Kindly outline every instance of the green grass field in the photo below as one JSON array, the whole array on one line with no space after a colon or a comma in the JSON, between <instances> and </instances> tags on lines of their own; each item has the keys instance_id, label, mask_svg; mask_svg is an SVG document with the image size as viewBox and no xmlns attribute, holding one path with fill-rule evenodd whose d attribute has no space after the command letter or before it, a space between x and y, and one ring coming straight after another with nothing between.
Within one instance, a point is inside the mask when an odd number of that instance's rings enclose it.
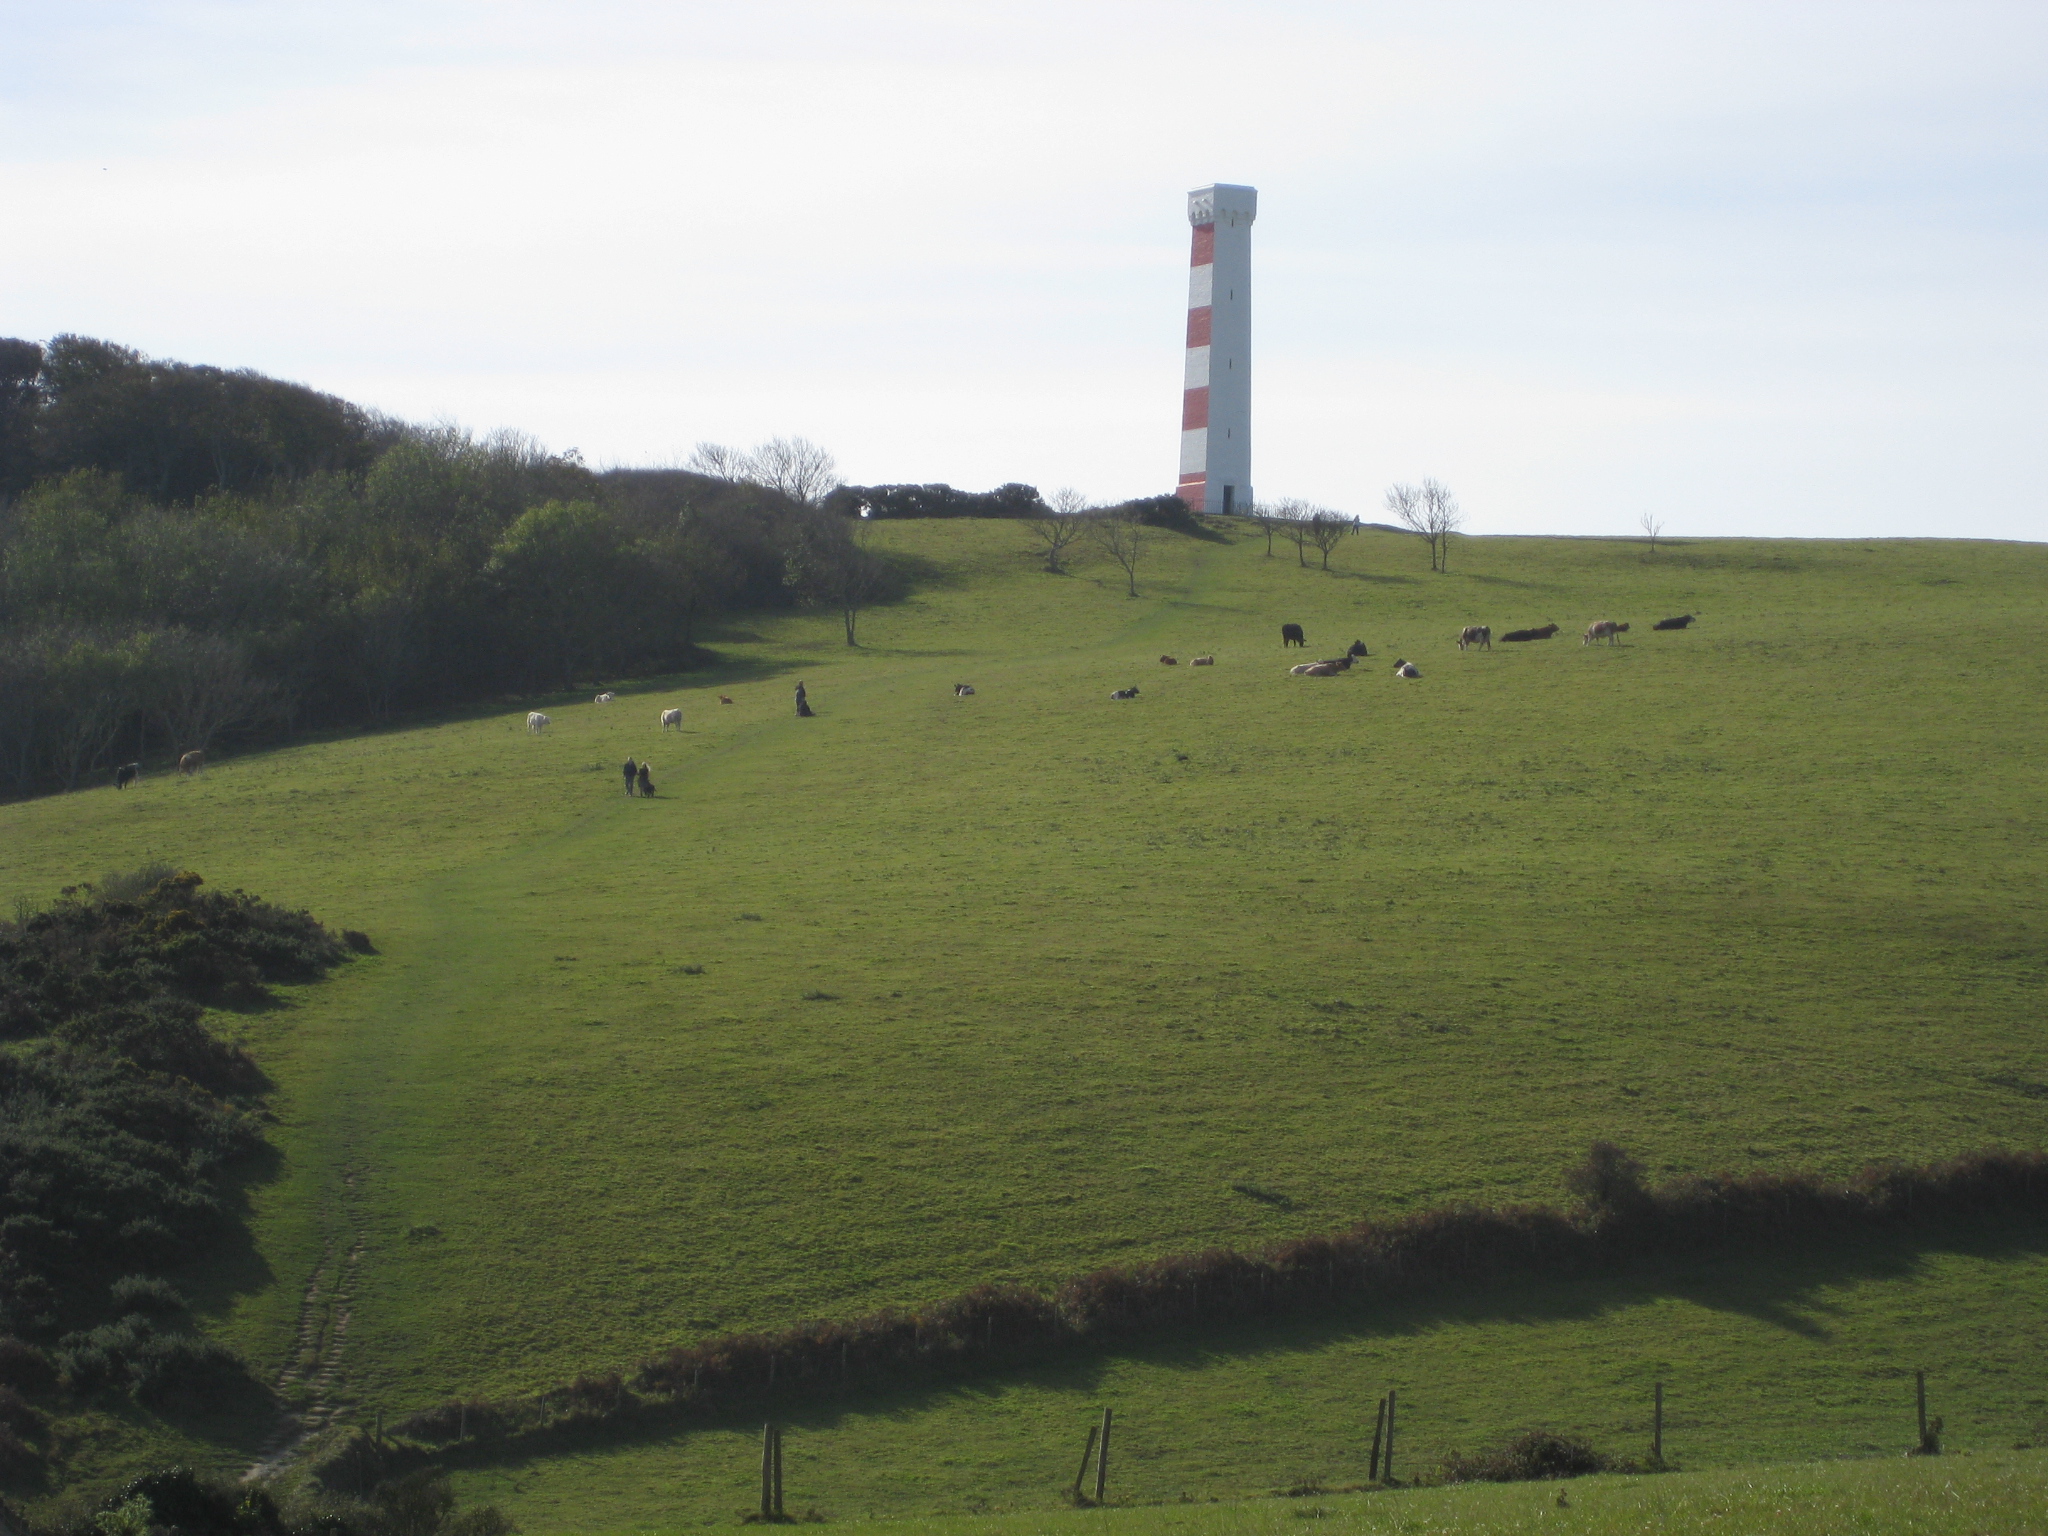
<instances>
[{"instance_id":1,"label":"green grass field","mask_svg":"<svg viewBox=\"0 0 2048 1536\"><path fill-rule=\"evenodd\" d=\"M1409 540L1371 533L1344 545L1327 575L1252 541L1158 540L1133 601L1098 567L1061 579L1034 573L1013 526L964 521L876 528L935 573L915 599L868 614L855 652L828 615L781 619L720 640L725 670L620 689L619 702L509 700L501 713L222 761L196 782L161 779L0 808L0 896L31 895L157 856L371 933L382 952L272 1013L231 1020L276 1079L282 1173L252 1193L260 1257L193 1278L224 1337L273 1370L290 1362L310 1278L351 1265L338 1394L360 1414L530 1387L708 1333L930 1298L988 1278L1044 1282L1100 1263L1216 1243L1249 1243L1448 1199L1548 1198L1591 1138L1618 1139L1659 1172L1788 1164L1844 1173L1865 1160L2048 1142L2043 784L2048 547L1925 541L1880 543L1464 540L1439 578ZM1919 1253L1821 1278L1860 1295L1949 1275L1934 1315L1972 1319L1958 1352L2041 1336L2038 1233L2017 1244L1964 1243L1972 1280ZM1251 1346L1209 1358L1098 1367L1166 1372L1211 1436L1293 1401ZM1599 1385L1616 1308L1559 1306L1535 1352L1573 1393ZM929 1417L972 1459L1021 1385L886 1411ZM567 1460L522 1470L512 1510L530 1532L569 1528L548 1486L601 1490ZM1473 1368L1457 1395L1469 1433L1556 1417ZM1374 658L1335 680L1286 677L1278 623L1303 622L1316 657L1363 637ZM1857 1448L1861 1409L1812 1400L1783 1422L1812 1428L1794 1455ZM81 1446L78 1466L110 1473L162 1448L142 1422ZM1553 620L1558 640L1459 654L1457 626ZM1851 1370L1911 1371L1909 1326L1875 1323ZM2017 1366L1983 1408L2004 1435L2048 1381ZM618 1450L672 1481L713 1441ZM651 755L661 797L626 800L616 764ZM1581 648L1576 631L1603 615L1635 621L1626 646ZM1762 1367L1798 1330L1767 1327L1731 1352ZM877 1469L876 1513L934 1508L928 1489L894 1501ZM1339 1357L1369 1321L1289 1348ZM1050 1384L1063 1425L1095 1383ZM1654 635L1649 620L1690 609L1696 630ZM1413 1330L1466 1352L1450 1317ZM544 738L521 728L531 703L555 716ZM821 715L790 718L798 675ZM669 703L686 710L680 738L654 722Z\"/></svg>"},{"instance_id":2,"label":"green grass field","mask_svg":"<svg viewBox=\"0 0 2048 1536\"><path fill-rule=\"evenodd\" d=\"M1113 1536L1291 1536L1302 1531L1398 1536L1548 1536L1564 1530L1591 1536L1716 1536L1729 1531L1792 1536L1911 1533L1915 1536L2017 1536L2038 1531L2048 1479L2048 1459L2037 1453L1983 1459L1777 1467L1702 1475L1600 1478L1559 1485L1482 1486L1265 1501L1216 1507L1180 1507L905 1522L891 1529L923 1536L1064 1536L1084 1532Z\"/></svg>"}]
</instances>

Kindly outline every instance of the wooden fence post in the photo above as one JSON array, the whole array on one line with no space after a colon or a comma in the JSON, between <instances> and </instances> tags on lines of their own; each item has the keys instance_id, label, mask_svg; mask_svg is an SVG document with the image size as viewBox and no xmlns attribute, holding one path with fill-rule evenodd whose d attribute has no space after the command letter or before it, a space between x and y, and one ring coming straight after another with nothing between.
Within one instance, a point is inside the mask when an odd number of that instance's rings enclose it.
<instances>
[{"instance_id":1,"label":"wooden fence post","mask_svg":"<svg viewBox=\"0 0 2048 1536\"><path fill-rule=\"evenodd\" d=\"M1386 1419L1385 1450L1383 1462L1383 1480L1390 1484L1394 1481L1394 1457L1397 1393L1391 1388L1386 1399Z\"/></svg>"},{"instance_id":2,"label":"wooden fence post","mask_svg":"<svg viewBox=\"0 0 2048 1536\"><path fill-rule=\"evenodd\" d=\"M1916 1401L1919 1445L1924 1450L1927 1439L1927 1427L1926 1386L1924 1370L1916 1370Z\"/></svg>"},{"instance_id":3,"label":"wooden fence post","mask_svg":"<svg viewBox=\"0 0 2048 1536\"><path fill-rule=\"evenodd\" d=\"M764 1423L761 1454L760 1518L766 1521L773 1518L774 1425Z\"/></svg>"},{"instance_id":4,"label":"wooden fence post","mask_svg":"<svg viewBox=\"0 0 2048 1536\"><path fill-rule=\"evenodd\" d=\"M1661 1381L1654 1383L1653 1422L1653 1460L1661 1466L1663 1460L1663 1403L1664 1393Z\"/></svg>"},{"instance_id":5,"label":"wooden fence post","mask_svg":"<svg viewBox=\"0 0 2048 1536\"><path fill-rule=\"evenodd\" d=\"M1105 1407L1101 1424L1096 1463L1095 1500L1098 1506L1105 1501L1107 1474L1109 1460L1112 1418L1112 1410Z\"/></svg>"},{"instance_id":6,"label":"wooden fence post","mask_svg":"<svg viewBox=\"0 0 2048 1536\"><path fill-rule=\"evenodd\" d=\"M466 1442L468 1438L467 1431L467 1405L465 1401L460 1407L460 1422L458 1440Z\"/></svg>"},{"instance_id":7,"label":"wooden fence post","mask_svg":"<svg viewBox=\"0 0 2048 1536\"><path fill-rule=\"evenodd\" d=\"M1378 1481L1387 1408L1387 1398L1383 1395L1378 1401L1372 1440L1369 1467L1369 1481Z\"/></svg>"},{"instance_id":8,"label":"wooden fence post","mask_svg":"<svg viewBox=\"0 0 2048 1536\"><path fill-rule=\"evenodd\" d=\"M773 1515L778 1521L785 1518L783 1491L783 1432L780 1426L775 1426L774 1433L773 1475Z\"/></svg>"},{"instance_id":9,"label":"wooden fence post","mask_svg":"<svg viewBox=\"0 0 2048 1536\"><path fill-rule=\"evenodd\" d=\"M1073 1500L1078 1504L1083 1494L1084 1481L1095 1449L1099 1432L1099 1426L1091 1424L1088 1431L1083 1456L1073 1484L1072 1492Z\"/></svg>"}]
</instances>

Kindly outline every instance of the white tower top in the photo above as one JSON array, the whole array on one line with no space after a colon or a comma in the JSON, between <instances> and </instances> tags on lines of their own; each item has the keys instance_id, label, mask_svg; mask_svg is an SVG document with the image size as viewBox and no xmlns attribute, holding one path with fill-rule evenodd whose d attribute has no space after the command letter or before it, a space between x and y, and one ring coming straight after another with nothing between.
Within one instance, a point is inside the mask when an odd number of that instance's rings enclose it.
<instances>
[{"instance_id":1,"label":"white tower top","mask_svg":"<svg viewBox=\"0 0 2048 1536\"><path fill-rule=\"evenodd\" d=\"M1257 214L1257 191L1254 187L1231 184L1214 184L1188 193L1188 217L1191 225L1220 224L1226 227L1248 226L1254 222Z\"/></svg>"}]
</instances>

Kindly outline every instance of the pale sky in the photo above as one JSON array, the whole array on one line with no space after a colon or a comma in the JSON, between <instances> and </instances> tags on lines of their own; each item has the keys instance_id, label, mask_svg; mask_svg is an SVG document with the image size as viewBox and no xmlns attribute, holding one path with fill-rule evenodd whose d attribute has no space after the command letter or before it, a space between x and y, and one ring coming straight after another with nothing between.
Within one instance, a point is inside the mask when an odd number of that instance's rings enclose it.
<instances>
[{"instance_id":1,"label":"pale sky","mask_svg":"<svg viewBox=\"0 0 2048 1536\"><path fill-rule=\"evenodd\" d=\"M1072 485L1103 499L1171 490L1177 461L1190 188L1218 180L1254 184L1254 485L1374 517L1387 483L1435 475L1459 492L1475 532L1631 533L1646 510L1680 534L2048 536L2048 4L1929 0L1308 4L762 0L732 4L464 0L0 4L0 335L94 334L179 360L260 368L411 418L520 429L598 465L679 462L694 442L804 434L833 450L849 480Z\"/></svg>"}]
</instances>

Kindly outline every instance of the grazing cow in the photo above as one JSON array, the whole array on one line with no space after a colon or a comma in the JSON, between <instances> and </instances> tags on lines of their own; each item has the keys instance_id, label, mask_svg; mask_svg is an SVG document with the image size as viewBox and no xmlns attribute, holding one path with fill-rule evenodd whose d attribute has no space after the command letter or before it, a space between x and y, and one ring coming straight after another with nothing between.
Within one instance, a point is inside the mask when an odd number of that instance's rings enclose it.
<instances>
[{"instance_id":1,"label":"grazing cow","mask_svg":"<svg viewBox=\"0 0 2048 1536\"><path fill-rule=\"evenodd\" d=\"M1347 650L1346 655L1353 658L1368 657L1370 652L1362 640L1354 640Z\"/></svg>"},{"instance_id":2,"label":"grazing cow","mask_svg":"<svg viewBox=\"0 0 2048 1536\"><path fill-rule=\"evenodd\" d=\"M1554 622L1541 627L1509 631L1501 637L1504 642L1521 642L1546 640L1554 636L1560 628Z\"/></svg>"},{"instance_id":3,"label":"grazing cow","mask_svg":"<svg viewBox=\"0 0 2048 1536\"><path fill-rule=\"evenodd\" d=\"M527 730L532 733L539 733L552 723L550 717L538 711L532 711L527 717Z\"/></svg>"},{"instance_id":4,"label":"grazing cow","mask_svg":"<svg viewBox=\"0 0 2048 1536\"><path fill-rule=\"evenodd\" d=\"M594 703L600 705L607 704L614 701L615 695L612 691L605 691L596 695L594 699Z\"/></svg>"},{"instance_id":5,"label":"grazing cow","mask_svg":"<svg viewBox=\"0 0 2048 1536\"><path fill-rule=\"evenodd\" d=\"M659 720L661 728L666 729L673 728L680 732L682 725L682 711L678 708L671 708L660 711Z\"/></svg>"},{"instance_id":6,"label":"grazing cow","mask_svg":"<svg viewBox=\"0 0 2048 1536\"><path fill-rule=\"evenodd\" d=\"M973 696L976 691L973 685L962 683L954 685L954 693L956 697L962 697Z\"/></svg>"},{"instance_id":7,"label":"grazing cow","mask_svg":"<svg viewBox=\"0 0 2048 1536\"><path fill-rule=\"evenodd\" d=\"M1212 666L1216 663L1214 655L1196 657L1192 659L1191 665L1196 666Z\"/></svg>"},{"instance_id":8,"label":"grazing cow","mask_svg":"<svg viewBox=\"0 0 2048 1536\"><path fill-rule=\"evenodd\" d=\"M205 755L203 750L193 750L185 753L179 758L177 771L180 775L189 776L195 775L202 771L205 765Z\"/></svg>"},{"instance_id":9,"label":"grazing cow","mask_svg":"<svg viewBox=\"0 0 2048 1536\"><path fill-rule=\"evenodd\" d=\"M1691 614L1659 620L1653 625L1653 629L1658 631L1677 630L1685 630L1697 617Z\"/></svg>"},{"instance_id":10,"label":"grazing cow","mask_svg":"<svg viewBox=\"0 0 2048 1536\"><path fill-rule=\"evenodd\" d=\"M641 797L653 797L655 793L655 787L650 774L650 764L642 763L638 768L637 782L638 792Z\"/></svg>"},{"instance_id":11,"label":"grazing cow","mask_svg":"<svg viewBox=\"0 0 2048 1536\"><path fill-rule=\"evenodd\" d=\"M1178 665L1177 658L1169 655L1162 655L1159 659L1160 663L1164 665Z\"/></svg>"},{"instance_id":12,"label":"grazing cow","mask_svg":"<svg viewBox=\"0 0 2048 1536\"><path fill-rule=\"evenodd\" d=\"M721 705L731 705L734 701L730 696L719 694L717 699Z\"/></svg>"},{"instance_id":13,"label":"grazing cow","mask_svg":"<svg viewBox=\"0 0 2048 1536\"><path fill-rule=\"evenodd\" d=\"M1113 691L1110 696L1111 700L1127 700L1136 698L1140 691L1135 685L1127 688Z\"/></svg>"},{"instance_id":14,"label":"grazing cow","mask_svg":"<svg viewBox=\"0 0 2048 1536\"><path fill-rule=\"evenodd\" d=\"M1289 645L1305 647L1305 639L1303 629L1299 624L1287 623L1282 625L1283 648Z\"/></svg>"},{"instance_id":15,"label":"grazing cow","mask_svg":"<svg viewBox=\"0 0 2048 1536\"><path fill-rule=\"evenodd\" d=\"M625 788L625 792L630 796L634 794L637 774L640 766L630 755L625 761L622 767Z\"/></svg>"},{"instance_id":16,"label":"grazing cow","mask_svg":"<svg viewBox=\"0 0 2048 1536\"><path fill-rule=\"evenodd\" d=\"M1473 645L1487 649L1491 648L1491 632L1489 626L1463 626L1457 643L1461 651Z\"/></svg>"},{"instance_id":17,"label":"grazing cow","mask_svg":"<svg viewBox=\"0 0 2048 1536\"><path fill-rule=\"evenodd\" d=\"M1629 629L1628 623L1602 620L1589 625L1582 638L1582 645L1589 644L1604 638L1610 645L1619 645L1618 636Z\"/></svg>"},{"instance_id":18,"label":"grazing cow","mask_svg":"<svg viewBox=\"0 0 2048 1536\"><path fill-rule=\"evenodd\" d=\"M130 783L140 779L140 763L131 763L117 766L115 770L115 780L117 789L124 790Z\"/></svg>"},{"instance_id":19,"label":"grazing cow","mask_svg":"<svg viewBox=\"0 0 2048 1536\"><path fill-rule=\"evenodd\" d=\"M1398 660L1393 669L1393 675L1398 677L1411 679L1420 678L1422 674L1414 664L1405 660Z\"/></svg>"}]
</instances>

